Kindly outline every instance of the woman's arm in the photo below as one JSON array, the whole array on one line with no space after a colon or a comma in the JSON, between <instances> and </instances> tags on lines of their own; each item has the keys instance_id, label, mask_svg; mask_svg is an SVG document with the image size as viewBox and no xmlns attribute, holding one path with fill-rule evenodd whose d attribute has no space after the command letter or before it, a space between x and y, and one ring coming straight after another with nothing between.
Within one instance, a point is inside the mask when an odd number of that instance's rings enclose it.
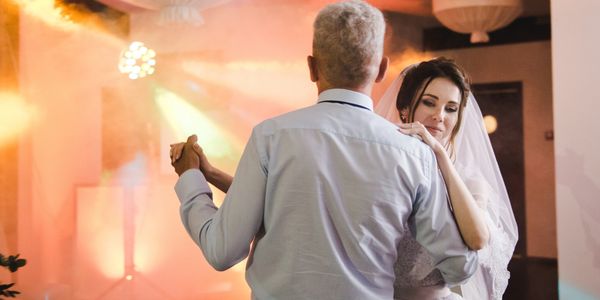
<instances>
[{"instance_id":1,"label":"woman's arm","mask_svg":"<svg viewBox=\"0 0 600 300\"><path fill-rule=\"evenodd\" d=\"M205 177L207 181L226 194L233 181L233 177L221 170L211 165L206 156L203 152L203 149L196 143L193 148L195 153L199 156L200 160L200 166L199 168ZM180 158L184 148L185 143L170 144L171 148L170 155L172 161L176 161Z\"/></svg>"},{"instance_id":2,"label":"woman's arm","mask_svg":"<svg viewBox=\"0 0 600 300\"><path fill-rule=\"evenodd\" d=\"M478 205L475 199L456 170L448 154L442 145L434 138L431 135L421 123L417 122L412 124L399 124L400 132L412 135L416 134L420 136L422 140L432 148L435 154L438 164L446 185L453 210L460 232L466 244L470 249L479 250L487 245L489 238L489 232L484 217L484 212Z\"/></svg>"},{"instance_id":3,"label":"woman's arm","mask_svg":"<svg viewBox=\"0 0 600 300\"><path fill-rule=\"evenodd\" d=\"M196 143L193 150L200 156L200 169L202 173L206 176L207 181L216 187L226 194L233 181L233 177L225 172L211 165L206 156L203 152L203 149Z\"/></svg>"},{"instance_id":4,"label":"woman's arm","mask_svg":"<svg viewBox=\"0 0 600 300\"><path fill-rule=\"evenodd\" d=\"M474 250L479 250L486 246L489 239L489 232L484 217L484 212L475 199L459 175L445 149L441 145L434 150L438 164L446 185L456 220L464 240L468 247Z\"/></svg>"}]
</instances>

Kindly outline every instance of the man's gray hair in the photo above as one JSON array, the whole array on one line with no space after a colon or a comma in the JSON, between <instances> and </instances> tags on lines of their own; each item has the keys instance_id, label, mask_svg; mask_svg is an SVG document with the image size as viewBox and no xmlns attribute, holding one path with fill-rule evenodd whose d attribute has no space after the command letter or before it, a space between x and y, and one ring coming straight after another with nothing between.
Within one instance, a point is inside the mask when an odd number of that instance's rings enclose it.
<instances>
[{"instance_id":1,"label":"man's gray hair","mask_svg":"<svg viewBox=\"0 0 600 300\"><path fill-rule=\"evenodd\" d=\"M313 50L313 56L317 59L321 71L326 81L335 87L356 87L364 84L378 72L383 53L383 46L385 31L385 21L381 11L363 1L353 0L328 5L319 12L314 23Z\"/></svg>"}]
</instances>

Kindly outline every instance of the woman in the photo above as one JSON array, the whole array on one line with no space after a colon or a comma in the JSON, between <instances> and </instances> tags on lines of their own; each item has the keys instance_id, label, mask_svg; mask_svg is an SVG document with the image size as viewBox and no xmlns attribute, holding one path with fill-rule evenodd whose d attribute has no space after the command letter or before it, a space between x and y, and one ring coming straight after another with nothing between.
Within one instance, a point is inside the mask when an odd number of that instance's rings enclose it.
<instances>
[{"instance_id":1,"label":"woman","mask_svg":"<svg viewBox=\"0 0 600 300\"><path fill-rule=\"evenodd\" d=\"M509 201L490 142L484 127L481 113L470 91L467 77L464 71L452 61L444 58L437 58L406 68L393 83L375 108L376 112L391 121L398 124L400 132L416 136L432 148L442 175L446 183L454 214L465 243L474 250L479 250L479 267L475 275L460 288L464 299L501 299L508 283L509 274L506 269L517 240L517 228ZM395 287L397 299L451 299L459 297L449 293L439 272L435 270L429 257L415 241L399 251L414 253L415 258L400 257L395 269L412 270L409 274L397 272Z\"/></svg>"},{"instance_id":2,"label":"woman","mask_svg":"<svg viewBox=\"0 0 600 300\"><path fill-rule=\"evenodd\" d=\"M461 287L462 295L467 299L501 299L508 281L508 272L506 268L516 242L516 225L489 141L482 124L481 115L475 102L469 92L468 80L460 68L450 60L439 58L409 68L397 78L374 110L394 123L399 123L400 132L417 136L430 146L434 152L447 186L457 223L467 247L480 251L480 266L472 279ZM396 270L405 270L396 274L395 290L397 299L455 299L461 297L450 292L429 256L411 235L407 234L409 241L399 242L405 248L397 250L403 253L396 264ZM200 169L209 182L225 193L233 181L231 176L211 165L199 146L195 144L195 150L200 156ZM177 160L181 154L183 143L171 145L173 160Z\"/></svg>"}]
</instances>

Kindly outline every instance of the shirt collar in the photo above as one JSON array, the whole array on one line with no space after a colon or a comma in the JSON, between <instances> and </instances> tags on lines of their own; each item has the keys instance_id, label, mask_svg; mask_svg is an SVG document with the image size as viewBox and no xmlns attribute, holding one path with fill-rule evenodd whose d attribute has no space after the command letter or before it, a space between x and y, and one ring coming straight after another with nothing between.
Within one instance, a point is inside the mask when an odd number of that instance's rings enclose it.
<instances>
[{"instance_id":1,"label":"shirt collar","mask_svg":"<svg viewBox=\"0 0 600 300\"><path fill-rule=\"evenodd\" d=\"M373 103L371 98L365 94L345 89L334 88L326 90L320 93L318 98L318 102L327 101L336 101L343 102L364 107L372 111L373 111Z\"/></svg>"}]
</instances>

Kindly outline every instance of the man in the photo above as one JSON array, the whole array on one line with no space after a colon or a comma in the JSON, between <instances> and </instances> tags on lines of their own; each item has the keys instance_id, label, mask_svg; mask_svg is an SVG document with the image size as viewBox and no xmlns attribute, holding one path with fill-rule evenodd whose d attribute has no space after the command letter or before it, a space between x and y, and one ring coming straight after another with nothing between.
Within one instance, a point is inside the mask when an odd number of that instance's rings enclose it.
<instances>
[{"instance_id":1,"label":"man","mask_svg":"<svg viewBox=\"0 0 600 300\"><path fill-rule=\"evenodd\" d=\"M246 278L255 299L389 299L393 298L394 264L398 255L397 246L411 217L417 240L429 251L448 284L456 284L466 280L475 269L478 257L464 245L447 203L444 185L431 150L418 140L399 133L393 125L373 113L370 95L373 84L383 78L389 61L383 55L385 22L380 11L361 1L348 1L327 6L318 15L314 24L313 55L308 57L311 80L316 83L319 94L318 104L262 122L254 128L222 207L217 209L211 199L211 192L200 169L200 158L194 150L196 139L193 135L184 146L181 158L174 161L173 165L180 176L175 189L181 202L181 216L188 233L201 248L207 261L217 270L225 270L249 256L247 264Z\"/></svg>"}]
</instances>

